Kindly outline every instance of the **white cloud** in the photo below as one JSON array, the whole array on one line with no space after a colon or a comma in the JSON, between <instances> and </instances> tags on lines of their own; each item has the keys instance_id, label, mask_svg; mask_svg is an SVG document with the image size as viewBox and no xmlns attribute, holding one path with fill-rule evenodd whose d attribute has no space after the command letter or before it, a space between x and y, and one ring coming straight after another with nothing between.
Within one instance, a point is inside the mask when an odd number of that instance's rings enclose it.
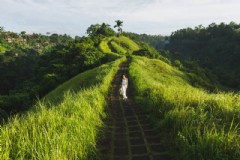
<instances>
[{"instance_id":1,"label":"white cloud","mask_svg":"<svg viewBox=\"0 0 240 160\"><path fill-rule=\"evenodd\" d=\"M124 29L128 31L140 33L163 34L169 34L173 31L185 27L193 27L200 24L207 25L213 22L227 22L234 21L239 23L240 12L238 10L240 7L240 1L236 0L130 0L119 0L115 1L111 0L1 0L0 10L0 26L4 26L8 30L20 31L25 30L28 32L37 32L46 33L47 31L61 33L65 33L73 35L83 35L88 27L92 24L105 22L114 25L115 20L120 19L124 21Z\"/></svg>"}]
</instances>

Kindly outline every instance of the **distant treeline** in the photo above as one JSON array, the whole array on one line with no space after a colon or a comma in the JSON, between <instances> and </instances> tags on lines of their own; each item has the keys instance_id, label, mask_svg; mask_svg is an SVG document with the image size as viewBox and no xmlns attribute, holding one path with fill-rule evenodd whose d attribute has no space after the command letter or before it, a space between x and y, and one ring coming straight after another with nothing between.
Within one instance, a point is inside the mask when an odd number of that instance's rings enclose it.
<instances>
[{"instance_id":1,"label":"distant treeline","mask_svg":"<svg viewBox=\"0 0 240 160\"><path fill-rule=\"evenodd\" d=\"M128 32L127 32L123 33L123 34L137 41L141 41L149 44L155 48L156 49L163 49L164 47L168 42L168 36L154 35L143 34L139 34Z\"/></svg>"},{"instance_id":2,"label":"distant treeline","mask_svg":"<svg viewBox=\"0 0 240 160\"><path fill-rule=\"evenodd\" d=\"M221 84L234 89L240 90L240 31L240 24L232 22L228 24L223 23L217 24L213 23L206 27L203 27L201 24L193 29L189 28L178 30L172 33L170 37L170 43L164 48L170 50L171 56L184 62L182 63L191 61L208 71L215 75L217 79Z\"/></svg>"},{"instance_id":3,"label":"distant treeline","mask_svg":"<svg viewBox=\"0 0 240 160\"><path fill-rule=\"evenodd\" d=\"M185 71L189 72L193 72L203 79L208 81L208 84L201 84L201 88L202 87L212 90L216 89L216 85L220 84L226 87L239 91L240 89L240 25L234 22L230 22L229 24L222 23L218 24L214 23L211 24L206 27L200 25L194 28L187 28L178 30L172 33L170 36L152 35L129 33L125 33L130 37L136 40L145 42L159 50L158 52L172 61L172 64ZM200 78L192 77L195 84Z\"/></svg>"}]
</instances>

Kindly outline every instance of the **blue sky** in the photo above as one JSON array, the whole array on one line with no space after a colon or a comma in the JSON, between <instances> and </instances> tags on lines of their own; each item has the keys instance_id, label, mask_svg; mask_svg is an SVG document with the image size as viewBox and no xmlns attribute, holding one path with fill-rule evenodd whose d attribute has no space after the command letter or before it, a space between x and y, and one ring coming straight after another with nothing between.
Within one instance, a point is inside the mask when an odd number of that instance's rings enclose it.
<instances>
[{"instance_id":1,"label":"blue sky","mask_svg":"<svg viewBox=\"0 0 240 160\"><path fill-rule=\"evenodd\" d=\"M92 24L105 22L113 26L115 21L119 19L123 21L123 30L130 32L151 34L160 35L169 35L178 29L189 27L194 27L200 25L207 26L213 22L218 23L223 22L228 23L232 21L240 24L240 1L238 0L0 0L0 26L3 26L7 30L16 32L25 31L28 33L39 33L46 34L46 32L62 34L66 33L66 34L74 36L76 35L81 36L85 35L87 28Z\"/></svg>"}]
</instances>

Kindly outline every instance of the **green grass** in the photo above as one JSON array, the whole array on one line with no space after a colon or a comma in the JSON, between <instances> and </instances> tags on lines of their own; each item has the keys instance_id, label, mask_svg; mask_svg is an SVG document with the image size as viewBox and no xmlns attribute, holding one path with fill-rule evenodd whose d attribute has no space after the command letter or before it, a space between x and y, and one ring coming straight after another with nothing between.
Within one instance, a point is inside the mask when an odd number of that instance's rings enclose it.
<instances>
[{"instance_id":1,"label":"green grass","mask_svg":"<svg viewBox=\"0 0 240 160\"><path fill-rule=\"evenodd\" d=\"M193 159L205 160L212 159L227 159L231 160L240 159L240 138L238 133L240 128L238 124L240 120L240 97L238 94L230 93L224 93L212 94L205 90L192 87L189 82L188 76L184 73L159 60L151 60L146 58L134 57L130 67L130 79L134 87L136 99L149 113L160 130L167 130L171 136L173 141L172 142L179 152L177 154L180 159L192 160Z\"/></svg>"},{"instance_id":2,"label":"green grass","mask_svg":"<svg viewBox=\"0 0 240 160\"><path fill-rule=\"evenodd\" d=\"M140 49L140 47L133 41L127 37L123 36L119 36L121 37L112 37L104 38L99 45L99 48L102 52L107 53L115 53L124 54L128 53L130 54L134 51L136 51Z\"/></svg>"},{"instance_id":3,"label":"green grass","mask_svg":"<svg viewBox=\"0 0 240 160\"><path fill-rule=\"evenodd\" d=\"M19 159L21 160L30 159L59 160L78 159L97 159L98 152L96 145L97 140L100 135L100 128L102 125L102 119L105 116L104 109L107 105L106 98L111 82L118 69L119 64L127 58L121 58L121 59L111 62L89 71L83 73L75 77L57 88L47 95L44 99L37 102L34 109L22 116L16 116L11 119L8 124L3 125L0 129L0 159Z\"/></svg>"},{"instance_id":4,"label":"green grass","mask_svg":"<svg viewBox=\"0 0 240 160\"><path fill-rule=\"evenodd\" d=\"M127 51L121 46L119 44L112 40L112 41L109 42L113 51L114 52L120 54L126 54Z\"/></svg>"},{"instance_id":5,"label":"green grass","mask_svg":"<svg viewBox=\"0 0 240 160\"><path fill-rule=\"evenodd\" d=\"M112 38L104 38L99 45L100 52L101 51L104 53L112 53L111 49L109 48L108 43L111 39Z\"/></svg>"},{"instance_id":6,"label":"green grass","mask_svg":"<svg viewBox=\"0 0 240 160\"><path fill-rule=\"evenodd\" d=\"M124 36L119 36L121 37L113 37L112 41L113 40L118 44L119 44L126 50L130 53L133 53L131 52L136 51L140 49L140 48L134 41L129 38Z\"/></svg>"}]
</instances>

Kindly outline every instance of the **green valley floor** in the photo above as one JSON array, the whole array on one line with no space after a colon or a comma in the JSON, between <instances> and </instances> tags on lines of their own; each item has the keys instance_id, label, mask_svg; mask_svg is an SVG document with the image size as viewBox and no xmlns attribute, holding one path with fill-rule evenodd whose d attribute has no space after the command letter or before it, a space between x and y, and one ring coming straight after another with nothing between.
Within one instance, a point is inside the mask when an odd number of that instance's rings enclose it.
<instances>
[{"instance_id":1,"label":"green valley floor","mask_svg":"<svg viewBox=\"0 0 240 160\"><path fill-rule=\"evenodd\" d=\"M100 159L105 160L167 160L171 159L170 149L167 144L167 140L161 136L168 133L161 133L154 128L146 113L134 102L131 88L127 90L128 101L123 101L118 91L120 87L122 74L128 74L128 69L130 61L129 60L122 64L112 83L112 87L109 96L109 107L107 110L107 117L105 121L106 128L105 131L105 136L99 142L99 146L101 153ZM129 80L130 85L131 85L131 80Z\"/></svg>"}]
</instances>

